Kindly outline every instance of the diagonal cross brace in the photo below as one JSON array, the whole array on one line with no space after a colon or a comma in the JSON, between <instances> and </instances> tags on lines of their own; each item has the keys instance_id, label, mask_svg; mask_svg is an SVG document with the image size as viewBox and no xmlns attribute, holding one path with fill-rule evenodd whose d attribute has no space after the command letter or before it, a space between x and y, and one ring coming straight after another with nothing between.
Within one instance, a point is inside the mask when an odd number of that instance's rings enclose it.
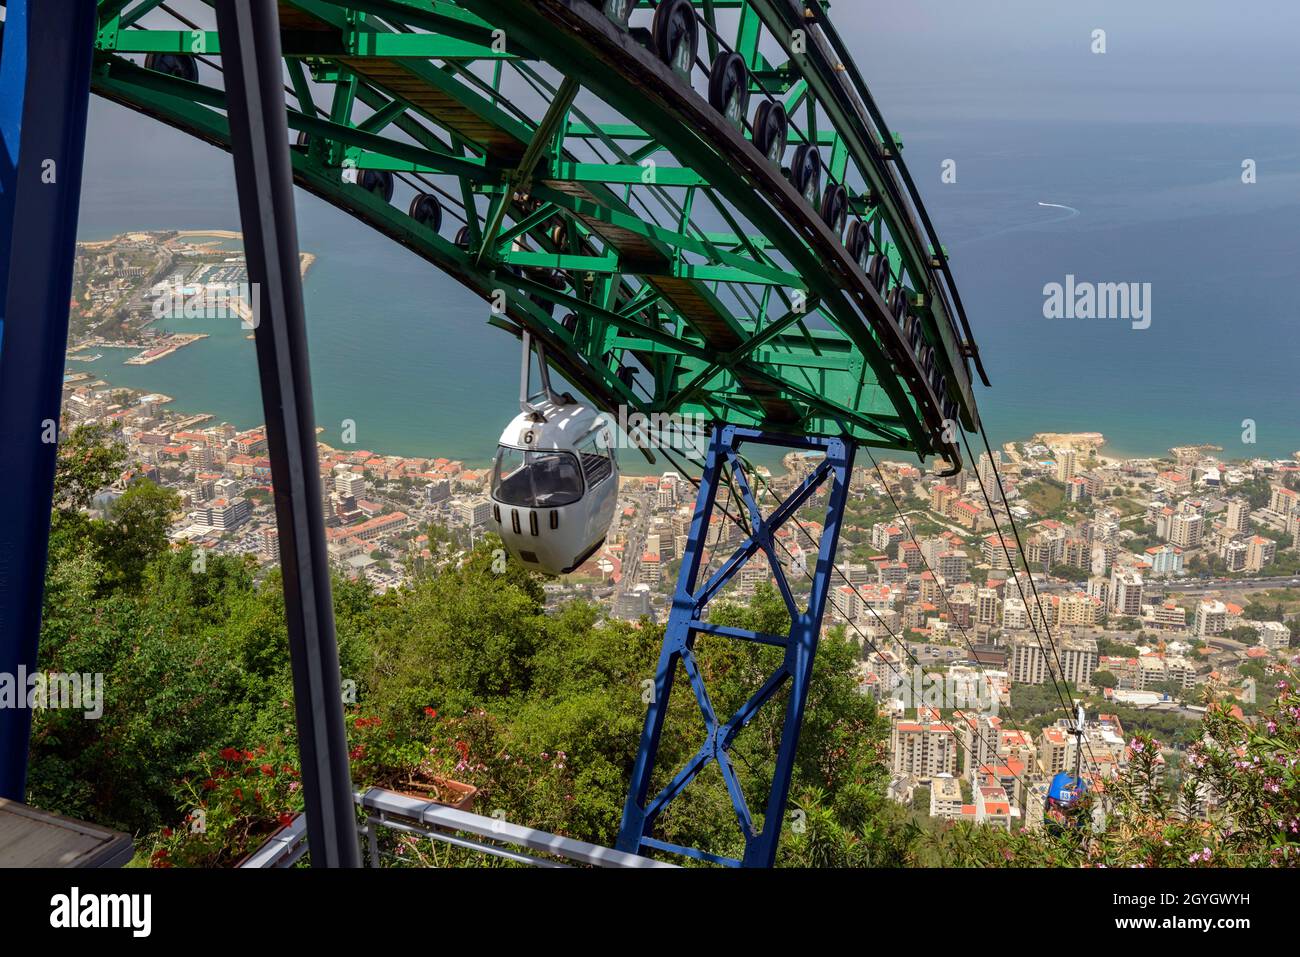
<instances>
[{"instance_id":1,"label":"diagonal cross brace","mask_svg":"<svg viewBox=\"0 0 1300 957\"><path fill-rule=\"evenodd\" d=\"M782 436L720 424L713 431L676 590L656 672L654 695L648 710L616 847L627 852L670 851L717 863L770 867L775 859L811 677L849 483L854 446L842 439ZM716 760L734 810L745 848L743 860L737 861L694 848L681 847L655 838L652 833L657 818L711 762ZM725 723L715 711L693 650L695 635L700 632L783 647L784 661ZM711 624L703 620L709 602L760 549L768 558L792 617L788 637ZM763 810L763 825L758 828L728 752L738 734L786 683L790 681L774 774ZM832 482L809 602L798 609L774 551L774 534L828 479ZM825 451L826 459L767 517L759 509L736 451L743 442ZM679 661L705 723L705 741L656 795L647 801L669 700ZM751 516L753 532L735 553L697 590L703 550L718 491L729 465Z\"/></svg>"}]
</instances>

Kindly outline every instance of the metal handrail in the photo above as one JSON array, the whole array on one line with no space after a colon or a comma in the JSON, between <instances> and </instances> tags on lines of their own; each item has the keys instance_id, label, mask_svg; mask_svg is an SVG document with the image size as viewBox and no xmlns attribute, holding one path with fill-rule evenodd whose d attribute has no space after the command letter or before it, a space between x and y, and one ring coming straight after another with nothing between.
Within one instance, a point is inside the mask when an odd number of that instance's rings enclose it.
<instances>
[{"instance_id":1,"label":"metal handrail","mask_svg":"<svg viewBox=\"0 0 1300 957\"><path fill-rule=\"evenodd\" d=\"M670 868L676 865L516 824L381 788L374 787L353 793L356 806L366 812L366 822L359 829L369 845L370 867L379 866L378 830L384 828L416 835L444 844L530 866L557 867L565 866L540 854L581 865L615 868ZM307 852L305 815L299 815L291 824L275 833L239 866L252 869L286 868L295 865Z\"/></svg>"}]
</instances>

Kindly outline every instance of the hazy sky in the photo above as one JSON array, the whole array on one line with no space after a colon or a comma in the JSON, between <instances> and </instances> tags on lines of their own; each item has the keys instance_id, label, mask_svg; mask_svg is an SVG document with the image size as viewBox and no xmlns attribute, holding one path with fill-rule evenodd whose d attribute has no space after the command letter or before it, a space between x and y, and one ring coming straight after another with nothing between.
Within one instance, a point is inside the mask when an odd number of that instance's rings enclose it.
<instances>
[{"instance_id":1,"label":"hazy sky","mask_svg":"<svg viewBox=\"0 0 1300 957\"><path fill-rule=\"evenodd\" d=\"M1295 0L1090 0L1086 3L1046 0L907 0L884 3L846 0L833 4L832 17L888 117L1035 118L1297 123L1300 119L1300 58L1295 53L1300 34L1300 3ZM1092 31L1105 30L1107 53L1091 53Z\"/></svg>"}]
</instances>

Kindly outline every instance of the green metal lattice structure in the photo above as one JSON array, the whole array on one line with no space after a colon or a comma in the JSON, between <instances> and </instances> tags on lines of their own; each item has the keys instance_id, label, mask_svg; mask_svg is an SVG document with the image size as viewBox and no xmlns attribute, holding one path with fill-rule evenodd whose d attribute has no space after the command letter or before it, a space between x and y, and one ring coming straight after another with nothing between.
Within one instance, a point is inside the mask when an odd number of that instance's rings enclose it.
<instances>
[{"instance_id":1,"label":"green metal lattice structure","mask_svg":"<svg viewBox=\"0 0 1300 957\"><path fill-rule=\"evenodd\" d=\"M279 5L288 127L298 133L291 158L295 182L410 249L491 303L490 322L516 335L528 331L567 380L605 411L684 416L800 435L833 436L959 464L959 426L979 427L970 377L984 374L946 260L900 156L901 144L882 119L820 0L696 0L698 51L671 64L655 48L655 5L614 0L282 0ZM92 91L228 150L231 144L217 30L156 0L101 0ZM743 90L729 116L709 101L710 66L726 55L743 61ZM785 142L764 152L754 143L759 112L778 104L788 117ZM815 166L819 183L810 187L781 165L793 152L800 168ZM841 215L823 208L831 191L845 200Z\"/></svg>"}]
</instances>

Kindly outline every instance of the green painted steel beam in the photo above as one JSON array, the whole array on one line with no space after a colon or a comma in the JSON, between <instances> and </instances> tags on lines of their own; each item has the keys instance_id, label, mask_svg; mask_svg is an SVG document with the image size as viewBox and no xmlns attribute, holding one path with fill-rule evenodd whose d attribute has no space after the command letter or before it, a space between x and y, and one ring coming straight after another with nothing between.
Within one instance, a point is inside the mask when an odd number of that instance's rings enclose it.
<instances>
[{"instance_id":1,"label":"green painted steel beam","mask_svg":"<svg viewBox=\"0 0 1300 957\"><path fill-rule=\"evenodd\" d=\"M768 235L786 237L782 249L792 260L803 264L802 277L808 279L821 273L821 267L803 244L794 238L787 225L747 189L753 201L739 201L753 223L768 226ZM895 406L914 416L908 402L869 332L859 326L854 329L860 347L870 351L868 361L875 364L878 379L887 391L892 391ZM646 104L643 96L625 97L602 84L602 95L654 133L651 117L638 115L646 112ZM699 148L689 153L692 165L705 171L715 183L734 179L733 171L715 155ZM832 312L844 316L845 326L854 327L860 321L844 300L842 293L834 283L828 283L819 291L828 304L833 304ZM914 421L910 430L917 448L928 449L928 438ZM570 50L556 58L587 64L589 60ZM592 63L585 78L594 84L597 71ZM556 37L558 43L565 38ZM683 151L678 155L686 158Z\"/></svg>"},{"instance_id":2,"label":"green painted steel beam","mask_svg":"<svg viewBox=\"0 0 1300 957\"><path fill-rule=\"evenodd\" d=\"M799 275L737 254L727 252L708 242L640 219L616 209L576 197L551 185L535 188L535 194L582 217L598 221L660 243L669 248L707 257L715 266L726 267L754 275L752 282L777 284L793 289L804 289L804 281ZM726 281L737 281L734 276Z\"/></svg>"},{"instance_id":3,"label":"green painted steel beam","mask_svg":"<svg viewBox=\"0 0 1300 957\"><path fill-rule=\"evenodd\" d=\"M708 184L704 177L693 170L669 166L646 166L640 165L561 162L553 169L551 178L575 182L602 183L614 185L651 185L681 187L703 186Z\"/></svg>"},{"instance_id":4,"label":"green painted steel beam","mask_svg":"<svg viewBox=\"0 0 1300 957\"><path fill-rule=\"evenodd\" d=\"M502 251L498 257L501 262L528 268L563 269L599 273L616 273L620 272L617 256L588 256L569 254L521 251Z\"/></svg>"},{"instance_id":5,"label":"green painted steel beam","mask_svg":"<svg viewBox=\"0 0 1300 957\"><path fill-rule=\"evenodd\" d=\"M750 184L736 176L727 157L719 156L714 145L700 139L700 131L678 114L675 106L664 107L659 99L645 95L647 91L619 84L611 64L600 61L582 41L546 21L539 9L515 0L491 3L493 19L529 35L540 53L552 61L570 63L582 71L584 83L627 118L670 147L677 159L708 176L715 189L723 191L729 200L779 245L783 253L824 299L828 310L846 332L855 339L875 373L875 378L905 418L910 418L909 431L918 453L926 454L934 448L935 437L925 427L871 330L815 257L794 232L793 227L756 195ZM468 7L487 13L487 0L464 0ZM886 314L882 301L876 308Z\"/></svg>"},{"instance_id":6,"label":"green painted steel beam","mask_svg":"<svg viewBox=\"0 0 1300 957\"><path fill-rule=\"evenodd\" d=\"M312 32L286 31L283 38L283 55L287 58L321 57L327 55L392 59L484 60L515 59L517 54L449 36L424 34L386 34L355 31L350 37L323 35ZM221 52L218 31L165 30L138 30L120 29L110 47L120 53L143 53L158 52L217 55Z\"/></svg>"}]
</instances>

